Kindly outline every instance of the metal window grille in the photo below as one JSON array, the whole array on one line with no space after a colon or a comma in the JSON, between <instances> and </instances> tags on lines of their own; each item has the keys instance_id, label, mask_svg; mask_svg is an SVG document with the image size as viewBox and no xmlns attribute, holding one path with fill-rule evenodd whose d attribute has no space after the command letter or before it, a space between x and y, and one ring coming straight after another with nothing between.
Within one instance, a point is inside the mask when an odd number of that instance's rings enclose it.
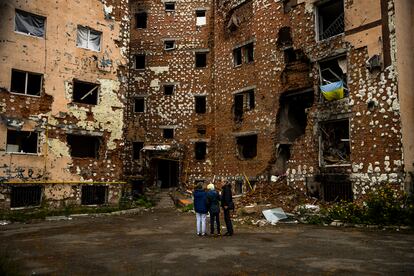
<instances>
[{"instance_id":1,"label":"metal window grille","mask_svg":"<svg viewBox=\"0 0 414 276\"><path fill-rule=\"evenodd\" d=\"M107 186L97 185L85 185L87 186L82 186L82 192L81 201L82 205L101 205L106 203L107 201L108 188Z\"/></svg>"},{"instance_id":2,"label":"metal window grille","mask_svg":"<svg viewBox=\"0 0 414 276\"><path fill-rule=\"evenodd\" d=\"M12 187L11 190L11 196L10 207L12 208L27 207L34 206L38 206L41 204L42 190L41 186L27 186L23 187Z\"/></svg>"}]
</instances>

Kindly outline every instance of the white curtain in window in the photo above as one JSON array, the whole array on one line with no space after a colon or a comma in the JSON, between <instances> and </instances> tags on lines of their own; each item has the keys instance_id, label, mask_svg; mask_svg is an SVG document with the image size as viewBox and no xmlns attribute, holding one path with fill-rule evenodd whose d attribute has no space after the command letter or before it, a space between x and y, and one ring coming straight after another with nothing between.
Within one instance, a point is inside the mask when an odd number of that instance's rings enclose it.
<instances>
[{"instance_id":1,"label":"white curtain in window","mask_svg":"<svg viewBox=\"0 0 414 276\"><path fill-rule=\"evenodd\" d=\"M45 18L38 16L33 15L22 11L16 11L15 20L15 29L16 31L28 34L39 37L44 37Z\"/></svg>"},{"instance_id":2,"label":"white curtain in window","mask_svg":"<svg viewBox=\"0 0 414 276\"><path fill-rule=\"evenodd\" d=\"M88 48L88 35L89 31L88 28L82 27L83 26L78 26L77 35L77 46L80 47L84 48Z\"/></svg>"},{"instance_id":3,"label":"white curtain in window","mask_svg":"<svg viewBox=\"0 0 414 276\"><path fill-rule=\"evenodd\" d=\"M95 51L100 51L101 41L101 33L93 30L90 30L89 39L89 43L88 48Z\"/></svg>"}]
</instances>

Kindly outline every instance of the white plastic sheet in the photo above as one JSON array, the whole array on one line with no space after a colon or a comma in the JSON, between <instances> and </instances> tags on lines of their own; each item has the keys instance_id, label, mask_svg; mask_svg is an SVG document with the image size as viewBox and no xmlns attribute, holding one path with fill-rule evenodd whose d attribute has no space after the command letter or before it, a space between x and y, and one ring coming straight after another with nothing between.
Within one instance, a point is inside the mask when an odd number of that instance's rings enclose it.
<instances>
[{"instance_id":1,"label":"white plastic sheet","mask_svg":"<svg viewBox=\"0 0 414 276\"><path fill-rule=\"evenodd\" d=\"M267 221L271 223L271 224L275 224L280 220L288 218L282 208L276 208L272 209L264 210L262 212Z\"/></svg>"}]
</instances>

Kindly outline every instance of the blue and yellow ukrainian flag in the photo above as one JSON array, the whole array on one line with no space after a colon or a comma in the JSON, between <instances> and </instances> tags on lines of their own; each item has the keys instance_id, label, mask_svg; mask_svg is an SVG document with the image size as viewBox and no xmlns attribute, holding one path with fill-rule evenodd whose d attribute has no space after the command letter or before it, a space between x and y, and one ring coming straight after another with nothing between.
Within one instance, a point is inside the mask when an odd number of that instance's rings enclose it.
<instances>
[{"instance_id":1,"label":"blue and yellow ukrainian flag","mask_svg":"<svg viewBox=\"0 0 414 276\"><path fill-rule=\"evenodd\" d=\"M339 82L334 82L329 84L323 85L320 86L320 88L324 97L327 101L338 100L344 98L344 88L343 81L337 81Z\"/></svg>"}]
</instances>

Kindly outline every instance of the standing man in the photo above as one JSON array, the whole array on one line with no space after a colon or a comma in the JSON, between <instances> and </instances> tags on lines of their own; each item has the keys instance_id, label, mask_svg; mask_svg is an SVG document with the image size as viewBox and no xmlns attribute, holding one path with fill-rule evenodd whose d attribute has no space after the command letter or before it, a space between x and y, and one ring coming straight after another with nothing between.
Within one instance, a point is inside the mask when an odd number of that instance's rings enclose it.
<instances>
[{"instance_id":1,"label":"standing man","mask_svg":"<svg viewBox=\"0 0 414 276\"><path fill-rule=\"evenodd\" d=\"M230 211L235 209L234 208L234 203L232 197L232 191L230 182L226 182L226 183L222 188L221 206L222 206L224 213L224 219L226 224L227 232L223 235L228 236L232 236L233 234L233 227L230 215Z\"/></svg>"},{"instance_id":2,"label":"standing man","mask_svg":"<svg viewBox=\"0 0 414 276\"><path fill-rule=\"evenodd\" d=\"M197 233L198 236L206 236L206 218L208 210L207 207L207 193L205 192L200 184L199 183L196 187L195 191L193 192L194 202L194 209L196 213Z\"/></svg>"},{"instance_id":3,"label":"standing man","mask_svg":"<svg viewBox=\"0 0 414 276\"><path fill-rule=\"evenodd\" d=\"M217 233L217 235L220 235L220 223L219 219L220 207L220 196L216 190L215 192L215 189L214 184L210 183L207 187L208 190L207 195L207 204L210 215L210 225L211 235L214 235L214 223L216 223Z\"/></svg>"}]
</instances>

